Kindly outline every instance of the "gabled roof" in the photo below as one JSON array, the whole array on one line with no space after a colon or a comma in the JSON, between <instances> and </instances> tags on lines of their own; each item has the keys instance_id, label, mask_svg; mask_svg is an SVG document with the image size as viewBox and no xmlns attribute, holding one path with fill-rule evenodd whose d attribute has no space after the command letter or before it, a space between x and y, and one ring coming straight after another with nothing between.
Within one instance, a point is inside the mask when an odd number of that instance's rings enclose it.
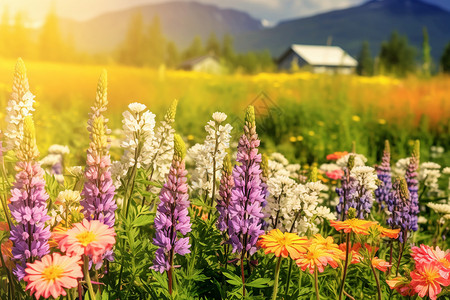
<instances>
[{"instance_id":1,"label":"gabled roof","mask_svg":"<svg viewBox=\"0 0 450 300\"><path fill-rule=\"evenodd\" d=\"M219 62L217 58L215 56L211 55L203 55L203 56L192 58L182 62L179 66L179 68L193 67L195 65L201 62L206 59L211 58L218 62Z\"/></svg>"},{"instance_id":2,"label":"gabled roof","mask_svg":"<svg viewBox=\"0 0 450 300\"><path fill-rule=\"evenodd\" d=\"M293 44L290 49L293 51L306 61L309 65L330 66L346 66L357 67L357 61L345 52L342 48L335 46L323 46L303 45Z\"/></svg>"}]
</instances>

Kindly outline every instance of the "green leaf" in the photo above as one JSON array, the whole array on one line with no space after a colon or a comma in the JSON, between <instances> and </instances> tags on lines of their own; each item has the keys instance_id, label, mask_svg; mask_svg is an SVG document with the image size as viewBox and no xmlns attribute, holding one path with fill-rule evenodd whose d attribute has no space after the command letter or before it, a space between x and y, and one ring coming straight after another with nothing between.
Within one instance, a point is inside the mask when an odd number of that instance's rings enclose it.
<instances>
[{"instance_id":1,"label":"green leaf","mask_svg":"<svg viewBox=\"0 0 450 300\"><path fill-rule=\"evenodd\" d=\"M259 288L264 288L269 286L269 284L268 283L272 280L268 278L258 278L251 282L247 283L246 282L246 286L250 287Z\"/></svg>"},{"instance_id":2,"label":"green leaf","mask_svg":"<svg viewBox=\"0 0 450 300\"><path fill-rule=\"evenodd\" d=\"M136 218L133 222L133 227L137 227L146 226L153 223L154 221L154 214L148 214L144 215L141 215Z\"/></svg>"},{"instance_id":3,"label":"green leaf","mask_svg":"<svg viewBox=\"0 0 450 300\"><path fill-rule=\"evenodd\" d=\"M229 279L226 281L232 285L238 286L242 286L242 279L236 275L229 272L223 272L223 275L227 277Z\"/></svg>"}]
</instances>

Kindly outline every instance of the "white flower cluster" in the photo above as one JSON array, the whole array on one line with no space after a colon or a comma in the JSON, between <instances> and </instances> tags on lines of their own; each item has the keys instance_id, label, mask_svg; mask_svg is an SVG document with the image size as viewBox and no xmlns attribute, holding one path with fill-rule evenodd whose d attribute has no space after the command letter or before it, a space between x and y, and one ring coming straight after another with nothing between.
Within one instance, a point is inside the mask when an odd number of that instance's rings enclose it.
<instances>
[{"instance_id":1,"label":"white flower cluster","mask_svg":"<svg viewBox=\"0 0 450 300\"><path fill-rule=\"evenodd\" d=\"M282 223L283 228L289 232L295 220L293 231L300 234L304 234L309 231L311 234L318 232L317 225L322 219L328 219L332 220L336 218L334 214L330 210L330 209L324 206L318 206L321 202L320 197L321 192L327 188L320 182L309 182L305 184L297 184L294 189L294 197L285 198L285 202L281 204L281 210L283 218Z\"/></svg>"},{"instance_id":2,"label":"white flower cluster","mask_svg":"<svg viewBox=\"0 0 450 300\"><path fill-rule=\"evenodd\" d=\"M363 166L364 166L367 161L367 159L364 155L360 154L352 153L350 153L340 158L336 161L336 164L342 169L346 168L348 163L349 158L350 156L354 156L354 167Z\"/></svg>"},{"instance_id":3,"label":"white flower cluster","mask_svg":"<svg viewBox=\"0 0 450 300\"><path fill-rule=\"evenodd\" d=\"M298 164L290 164L288 160L283 156L283 154L276 152L275 152L270 155L268 162L268 168L269 178L275 176L285 176L289 177L296 178L298 177L301 166Z\"/></svg>"},{"instance_id":4,"label":"white flower cluster","mask_svg":"<svg viewBox=\"0 0 450 300\"><path fill-rule=\"evenodd\" d=\"M218 189L214 189L216 195L212 195L214 180L218 181L220 177L223 161L230 142L232 126L229 124L222 125L221 123L225 121L227 117L226 114L219 112L215 112L212 116L212 120L209 121L205 127L207 134L206 138L203 144L197 144L188 150L187 154L195 162L196 166L195 170L192 175L192 188L198 191L200 195L207 195L207 197L214 197L218 194Z\"/></svg>"},{"instance_id":5,"label":"white flower cluster","mask_svg":"<svg viewBox=\"0 0 450 300\"><path fill-rule=\"evenodd\" d=\"M50 210L49 214L51 218L51 225L55 226L63 221L68 228L70 223L78 221L76 218L78 217L82 217L81 213L79 212L81 207L80 205L81 197L80 192L76 191L69 190L65 190L60 192L55 200L52 210Z\"/></svg>"},{"instance_id":6,"label":"white flower cluster","mask_svg":"<svg viewBox=\"0 0 450 300\"><path fill-rule=\"evenodd\" d=\"M43 158L40 162L41 165L48 174L54 175L55 179L60 183L64 183L64 175L63 177L64 169L64 156L70 153L68 146L53 144L48 149L48 155Z\"/></svg>"},{"instance_id":7,"label":"white flower cluster","mask_svg":"<svg viewBox=\"0 0 450 300\"><path fill-rule=\"evenodd\" d=\"M10 99L6 108L6 114L5 121L7 125L6 129L4 134L6 143L3 151L11 150L18 146L23 137L23 121L26 116L30 116L34 110L33 105L35 101L34 98L35 97L30 91L26 91L22 97L18 96L20 92L13 87L13 91Z\"/></svg>"},{"instance_id":8,"label":"white flower cluster","mask_svg":"<svg viewBox=\"0 0 450 300\"><path fill-rule=\"evenodd\" d=\"M286 203L290 199L295 197L294 191L295 193L296 182L292 179L286 176L282 175L278 175L270 178L267 180L267 184L269 193L267 200L267 204L264 209L266 216L270 218L269 229L280 228L282 216L281 211L282 205Z\"/></svg>"},{"instance_id":9,"label":"white flower cluster","mask_svg":"<svg viewBox=\"0 0 450 300\"><path fill-rule=\"evenodd\" d=\"M441 175L440 171L441 167L439 164L432 162L425 162L420 165L419 172L419 179L424 185L428 190L428 194L439 194L443 192L439 190L439 185L438 181Z\"/></svg>"},{"instance_id":10,"label":"white flower cluster","mask_svg":"<svg viewBox=\"0 0 450 300\"><path fill-rule=\"evenodd\" d=\"M173 158L174 150L174 137L175 131L172 126L175 121L175 115L177 102L176 100L169 109L164 118L159 124L156 129L152 141L151 153L149 155L149 160L147 163L146 168L151 171L149 179L156 181L164 181L166 176L169 172L170 166Z\"/></svg>"},{"instance_id":11,"label":"white flower cluster","mask_svg":"<svg viewBox=\"0 0 450 300\"><path fill-rule=\"evenodd\" d=\"M404 177L407 169L410 163L410 157L406 158L403 158L398 160L392 170L393 174L397 176Z\"/></svg>"},{"instance_id":12,"label":"white flower cluster","mask_svg":"<svg viewBox=\"0 0 450 300\"><path fill-rule=\"evenodd\" d=\"M445 204L433 203L429 203L426 205L437 213L447 215L445 214L450 214L450 204Z\"/></svg>"},{"instance_id":13,"label":"white flower cluster","mask_svg":"<svg viewBox=\"0 0 450 300\"><path fill-rule=\"evenodd\" d=\"M377 180L378 178L376 174L375 170L373 167L365 166L356 166L351 170L350 175L351 177L355 178L358 182L360 187L362 187L367 191L374 191L378 188L377 184Z\"/></svg>"},{"instance_id":14,"label":"white flower cluster","mask_svg":"<svg viewBox=\"0 0 450 300\"><path fill-rule=\"evenodd\" d=\"M120 186L120 178L126 175L130 168L136 164L136 167L139 168L148 164L150 159L150 154L152 151L152 142L154 135L155 119L155 115L151 112L147 110L145 104L135 103L131 103L123 114L123 121L122 119L124 139L120 144L124 151L120 162L114 162L111 169L112 175L116 185L116 188Z\"/></svg>"}]
</instances>

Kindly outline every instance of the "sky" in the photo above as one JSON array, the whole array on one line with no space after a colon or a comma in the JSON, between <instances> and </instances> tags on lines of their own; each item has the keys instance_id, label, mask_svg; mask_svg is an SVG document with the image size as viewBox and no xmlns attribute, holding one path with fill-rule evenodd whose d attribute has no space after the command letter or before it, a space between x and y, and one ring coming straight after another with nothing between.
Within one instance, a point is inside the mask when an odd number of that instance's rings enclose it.
<instances>
[{"instance_id":1,"label":"sky","mask_svg":"<svg viewBox=\"0 0 450 300\"><path fill-rule=\"evenodd\" d=\"M26 13L26 17L30 25L41 23L51 8L54 7L58 15L62 17L78 20L84 20L92 18L106 12L119 10L134 6L174 1L174 0L0 0L0 10L2 13L6 6L11 15L15 14L19 11ZM312 15L332 10L345 8L360 4L367 0L224 0L195 0L199 2L216 5L225 8L232 8L244 11L256 18L264 20L268 24L274 24L282 20L290 19ZM450 10L450 0L424 0L424 1L435 4ZM378 0L381 1L398 1L396 0ZM177 1L192 1L190 0L175 0Z\"/></svg>"}]
</instances>

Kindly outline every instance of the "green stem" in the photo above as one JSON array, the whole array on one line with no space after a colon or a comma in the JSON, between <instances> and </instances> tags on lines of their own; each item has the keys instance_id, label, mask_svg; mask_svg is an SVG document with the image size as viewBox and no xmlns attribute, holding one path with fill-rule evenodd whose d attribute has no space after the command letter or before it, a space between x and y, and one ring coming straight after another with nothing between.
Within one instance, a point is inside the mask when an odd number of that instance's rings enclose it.
<instances>
[{"instance_id":1,"label":"green stem","mask_svg":"<svg viewBox=\"0 0 450 300\"><path fill-rule=\"evenodd\" d=\"M286 286L285 297L287 297L289 290L290 282L290 278L292 269L293 259L289 259L289 263L288 274L286 282Z\"/></svg>"},{"instance_id":2,"label":"green stem","mask_svg":"<svg viewBox=\"0 0 450 300\"><path fill-rule=\"evenodd\" d=\"M342 282L341 283L339 293L339 300L342 300L346 276L347 274L348 262L350 247L350 236L351 232L349 232L348 234L347 232L346 249L346 256L344 266Z\"/></svg>"},{"instance_id":3,"label":"green stem","mask_svg":"<svg viewBox=\"0 0 450 300\"><path fill-rule=\"evenodd\" d=\"M91 281L89 273L89 260L87 256L85 255L84 254L83 259L84 259L83 266L85 280L87 284L90 297L92 300L96 299L96 298Z\"/></svg>"},{"instance_id":4,"label":"green stem","mask_svg":"<svg viewBox=\"0 0 450 300\"><path fill-rule=\"evenodd\" d=\"M280 256L277 262L275 270L275 278L273 291L272 300L276 300L278 289L278 285L280 269L281 266L282 256Z\"/></svg>"},{"instance_id":5,"label":"green stem","mask_svg":"<svg viewBox=\"0 0 450 300\"><path fill-rule=\"evenodd\" d=\"M315 267L314 275L315 285L316 299L319 300L320 300L319 292L318 283L318 270L316 265Z\"/></svg>"},{"instance_id":6,"label":"green stem","mask_svg":"<svg viewBox=\"0 0 450 300\"><path fill-rule=\"evenodd\" d=\"M241 270L242 283L243 287L243 291L242 292L244 298L245 296L245 282L244 265L244 258L245 252L243 249L240 262Z\"/></svg>"},{"instance_id":7,"label":"green stem","mask_svg":"<svg viewBox=\"0 0 450 300\"><path fill-rule=\"evenodd\" d=\"M378 295L378 300L382 300L382 293L379 280L372 263L370 260L369 263L371 267L373 274L375 278L377 287Z\"/></svg>"}]
</instances>

